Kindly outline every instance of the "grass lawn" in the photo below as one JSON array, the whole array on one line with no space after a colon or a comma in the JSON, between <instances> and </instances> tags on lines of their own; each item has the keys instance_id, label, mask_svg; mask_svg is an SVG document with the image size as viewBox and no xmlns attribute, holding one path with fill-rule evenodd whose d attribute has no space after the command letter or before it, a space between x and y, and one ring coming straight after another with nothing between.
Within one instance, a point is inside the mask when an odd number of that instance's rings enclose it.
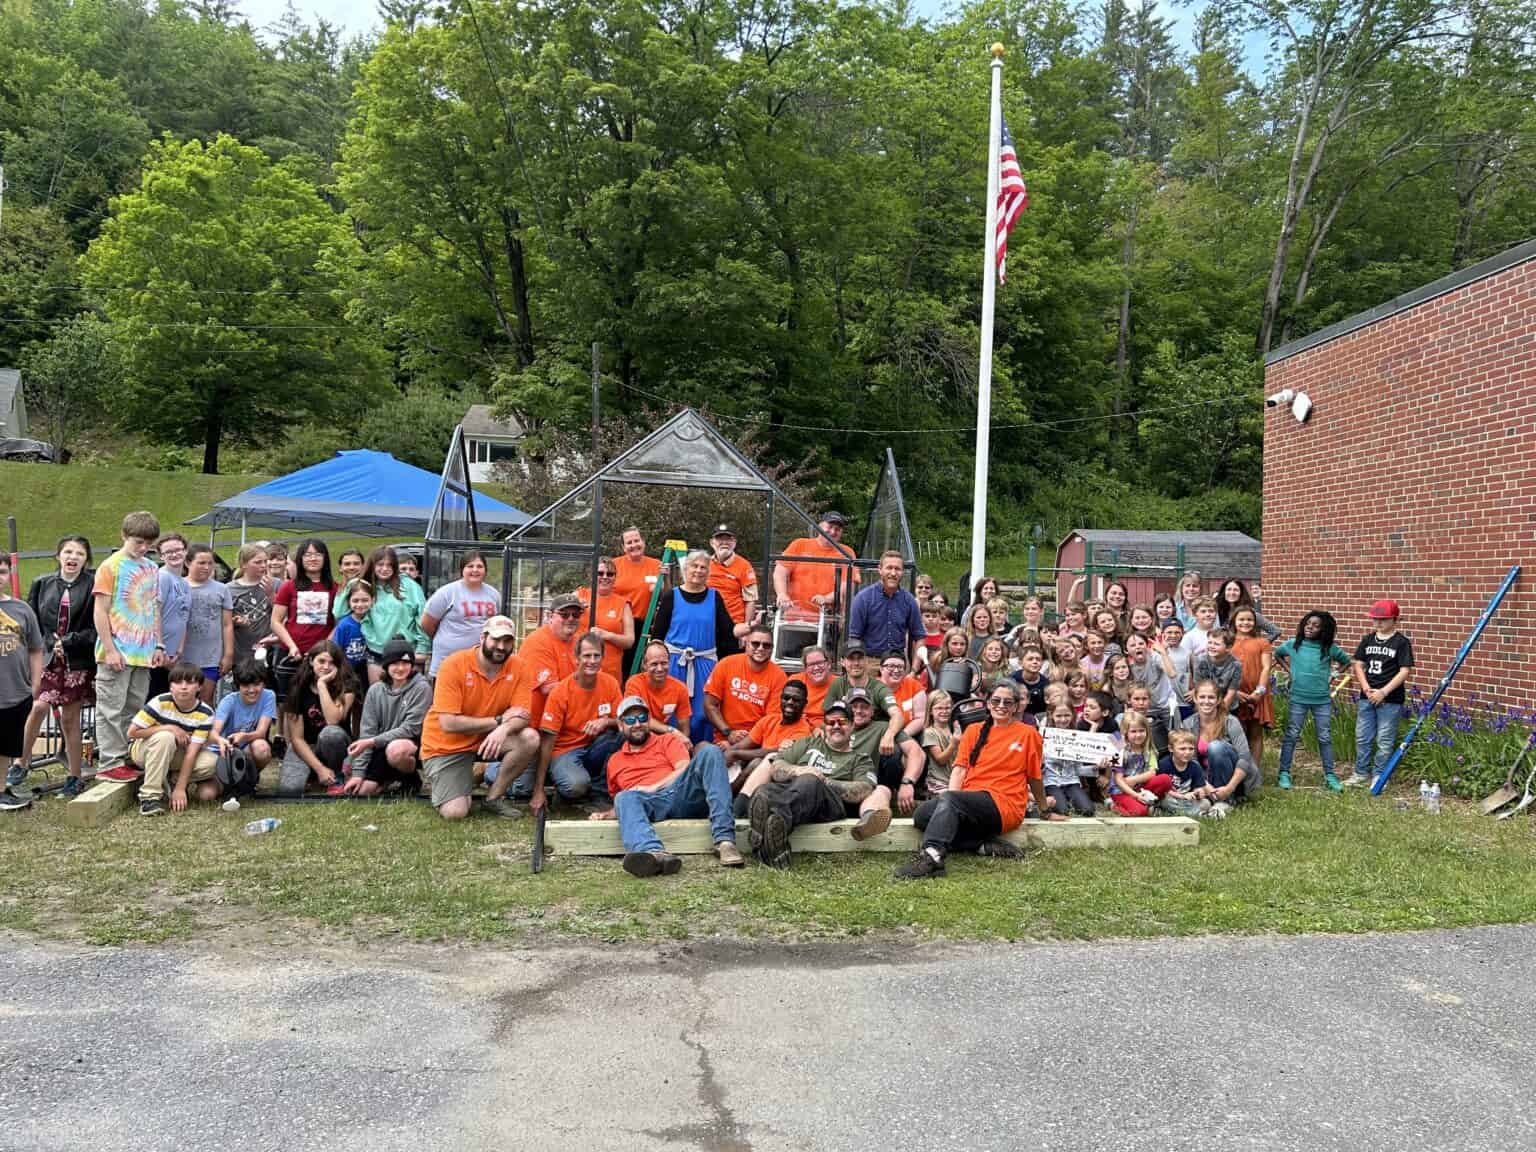
<instances>
[{"instance_id":1,"label":"grass lawn","mask_svg":"<svg viewBox=\"0 0 1536 1152\"><path fill-rule=\"evenodd\" d=\"M689 857L680 876L647 883L626 876L615 859L553 858L538 877L528 867L529 823L478 817L459 825L442 824L425 803L248 804L237 816L206 810L150 821L129 813L96 833L65 827L59 800L4 818L0 870L10 881L0 899L0 927L103 944L256 931L279 941L310 941L320 929L365 939L397 936L446 941L527 941L550 936L607 940L686 938L722 933L763 938L890 936L967 939L1142 937L1207 933L1351 932L1418 929L1536 920L1536 849L1529 817L1499 823L1458 805L1437 817L1354 793L1334 795L1306 787L1285 795L1269 787L1260 801L1222 822L1206 823L1198 849L1055 849L1019 863L956 857L946 879L919 885L892 880L896 854L802 856L788 875L756 867L727 873L707 857ZM243 823L269 813L285 822L271 835L245 837Z\"/></svg>"}]
</instances>

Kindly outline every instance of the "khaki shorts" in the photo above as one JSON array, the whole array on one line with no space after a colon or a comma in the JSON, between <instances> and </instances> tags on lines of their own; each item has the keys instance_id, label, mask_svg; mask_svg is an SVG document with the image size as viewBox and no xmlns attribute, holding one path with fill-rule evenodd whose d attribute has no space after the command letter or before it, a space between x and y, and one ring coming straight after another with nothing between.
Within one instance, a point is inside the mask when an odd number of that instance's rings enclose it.
<instances>
[{"instance_id":1,"label":"khaki shorts","mask_svg":"<svg viewBox=\"0 0 1536 1152\"><path fill-rule=\"evenodd\" d=\"M477 752L470 751L426 758L423 766L429 782L431 791L431 802L435 808L452 800L471 795L475 782L473 770Z\"/></svg>"}]
</instances>

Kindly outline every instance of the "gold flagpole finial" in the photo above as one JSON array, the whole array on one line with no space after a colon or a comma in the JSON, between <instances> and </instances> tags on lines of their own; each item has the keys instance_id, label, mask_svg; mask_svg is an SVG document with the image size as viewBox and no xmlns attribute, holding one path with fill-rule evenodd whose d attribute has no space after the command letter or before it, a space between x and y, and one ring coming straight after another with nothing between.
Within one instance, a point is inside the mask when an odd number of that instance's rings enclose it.
<instances>
[{"instance_id":1,"label":"gold flagpole finial","mask_svg":"<svg viewBox=\"0 0 1536 1152\"><path fill-rule=\"evenodd\" d=\"M995 58L1001 59L1005 54L1005 50L1004 45L1000 42L994 42L990 49L991 55Z\"/></svg>"}]
</instances>

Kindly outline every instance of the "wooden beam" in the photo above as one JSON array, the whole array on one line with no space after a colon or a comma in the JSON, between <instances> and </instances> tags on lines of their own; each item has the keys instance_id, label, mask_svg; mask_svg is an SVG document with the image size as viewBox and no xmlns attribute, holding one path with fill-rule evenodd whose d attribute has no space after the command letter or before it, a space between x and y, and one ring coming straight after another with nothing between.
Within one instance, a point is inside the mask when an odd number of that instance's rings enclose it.
<instances>
[{"instance_id":1,"label":"wooden beam","mask_svg":"<svg viewBox=\"0 0 1536 1152\"><path fill-rule=\"evenodd\" d=\"M123 810L131 806L137 794L138 781L123 781L101 780L65 805L64 817L67 824L77 827L94 829L102 827Z\"/></svg>"},{"instance_id":2,"label":"wooden beam","mask_svg":"<svg viewBox=\"0 0 1536 1152\"><path fill-rule=\"evenodd\" d=\"M1057 823L1029 820L1007 838L1018 844L1052 848L1124 846L1147 847L1195 846L1199 841L1198 821L1182 817L1131 818L1107 817L1079 818ZM896 818L885 833L861 842L851 839L852 820L802 826L794 830L790 839L793 850L809 852L912 852L920 846L921 835L909 819ZM617 821L551 820L546 825L546 849L559 854L586 856L615 856L624 854ZM714 848L708 820L672 820L654 825L667 850L679 854L710 854ZM747 851L749 822L737 820L737 844L743 851Z\"/></svg>"}]
</instances>

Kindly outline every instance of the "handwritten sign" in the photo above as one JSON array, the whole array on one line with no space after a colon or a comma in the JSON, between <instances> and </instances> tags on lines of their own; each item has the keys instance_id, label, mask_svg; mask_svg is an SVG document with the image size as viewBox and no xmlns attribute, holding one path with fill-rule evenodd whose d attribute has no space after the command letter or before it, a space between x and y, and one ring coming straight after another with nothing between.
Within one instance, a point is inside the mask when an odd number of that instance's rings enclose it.
<instances>
[{"instance_id":1,"label":"handwritten sign","mask_svg":"<svg viewBox=\"0 0 1536 1152\"><path fill-rule=\"evenodd\" d=\"M1060 761L1095 765L1106 758L1118 760L1120 748L1118 740L1110 733L1087 732L1068 729L1046 728L1043 733L1044 751L1045 758Z\"/></svg>"}]
</instances>

